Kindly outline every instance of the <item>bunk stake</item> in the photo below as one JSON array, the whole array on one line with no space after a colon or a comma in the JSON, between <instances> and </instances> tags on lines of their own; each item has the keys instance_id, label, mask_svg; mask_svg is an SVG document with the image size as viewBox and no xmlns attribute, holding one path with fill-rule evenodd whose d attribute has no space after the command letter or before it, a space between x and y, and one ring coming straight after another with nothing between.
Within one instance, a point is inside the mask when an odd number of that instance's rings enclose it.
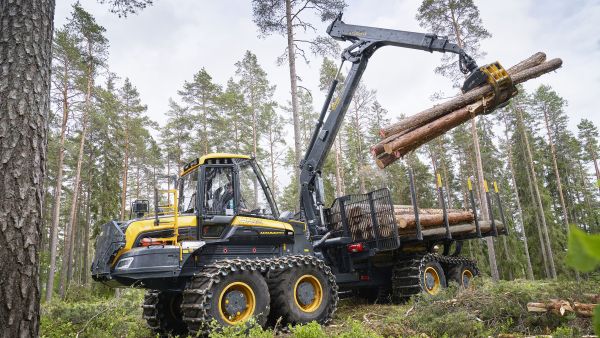
<instances>
[{"instance_id":1,"label":"bunk stake","mask_svg":"<svg viewBox=\"0 0 600 338\"><path fill-rule=\"evenodd\" d=\"M482 237L481 232L480 226L478 220L476 205L473 190L471 178L468 178L467 182L469 193L472 211L473 213L476 230L477 237L480 238Z\"/></svg>"},{"instance_id":2,"label":"bunk stake","mask_svg":"<svg viewBox=\"0 0 600 338\"><path fill-rule=\"evenodd\" d=\"M496 196L498 206L501 218L502 223L503 221L504 229L504 234L508 236L508 225L505 220L505 216L499 193L498 187L496 181L493 182L495 196Z\"/></svg>"},{"instance_id":3,"label":"bunk stake","mask_svg":"<svg viewBox=\"0 0 600 338\"><path fill-rule=\"evenodd\" d=\"M409 176L410 189L411 197L411 201L413 208L414 213L417 232L417 239L419 240L423 240L422 229L419 218L419 214L416 195L416 191L414 183L414 178L413 171L411 167L410 166L408 170Z\"/></svg>"},{"instance_id":4,"label":"bunk stake","mask_svg":"<svg viewBox=\"0 0 600 338\"><path fill-rule=\"evenodd\" d=\"M497 229L494 218L493 211L493 207L492 207L490 195L488 187L487 180L484 179L484 183L485 195L488 207L489 215L491 224L492 232L492 236L497 237L498 235Z\"/></svg>"},{"instance_id":5,"label":"bunk stake","mask_svg":"<svg viewBox=\"0 0 600 338\"><path fill-rule=\"evenodd\" d=\"M450 231L447 210L443 191L441 175L438 172L437 177L437 183L439 194L439 196L442 208L443 214L443 218L445 226L446 232L446 238L448 239L452 239L452 236Z\"/></svg>"}]
</instances>

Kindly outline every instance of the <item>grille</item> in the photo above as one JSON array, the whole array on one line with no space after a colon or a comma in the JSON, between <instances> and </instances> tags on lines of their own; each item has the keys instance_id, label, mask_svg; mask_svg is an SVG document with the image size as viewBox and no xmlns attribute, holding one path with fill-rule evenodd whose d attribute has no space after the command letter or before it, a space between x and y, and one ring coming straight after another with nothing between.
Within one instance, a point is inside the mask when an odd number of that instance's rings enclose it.
<instances>
[{"instance_id":1,"label":"grille","mask_svg":"<svg viewBox=\"0 0 600 338\"><path fill-rule=\"evenodd\" d=\"M397 226L394 215L394 210L389 189L385 188L362 194L347 195L336 199L326 214L329 229L333 232L331 237L351 237L354 243L365 243L371 248L376 248L381 251L393 250L399 247L399 240Z\"/></svg>"}]
</instances>

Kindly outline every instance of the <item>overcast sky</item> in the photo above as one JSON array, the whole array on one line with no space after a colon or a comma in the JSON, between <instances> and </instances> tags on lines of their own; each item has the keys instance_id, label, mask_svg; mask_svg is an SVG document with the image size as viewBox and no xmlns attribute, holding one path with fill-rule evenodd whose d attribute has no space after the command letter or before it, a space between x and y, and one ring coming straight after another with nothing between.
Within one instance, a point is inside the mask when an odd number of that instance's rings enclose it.
<instances>
[{"instance_id":1,"label":"overcast sky","mask_svg":"<svg viewBox=\"0 0 600 338\"><path fill-rule=\"evenodd\" d=\"M155 0L155 4L138 14L122 20L108 11L107 5L100 5L94 0L81 0L82 5L95 16L98 22L106 28L106 35L110 42L109 69L122 77L128 77L138 89L152 119L164 124L169 96L176 98L176 91L199 70L204 66L216 82L224 85L235 72L234 63L242 58L246 50L252 51L268 74L270 81L277 85L276 100L285 105L289 100L289 74L286 66L276 66L276 58L282 53L286 42L282 36L259 37L252 19L251 1ZM577 0L506 0L502 1L475 1L480 8L483 24L493 36L482 43L482 49L488 54L484 60L478 60L479 65L499 60L506 68L538 51L546 52L549 59L557 57L563 58L563 67L556 72L528 82L525 87L530 90L542 83L549 84L569 102L567 109L570 119L570 129L575 131L580 118L588 118L599 126L598 99L600 92L600 0L581 1ZM377 89L377 98L393 117L401 113L409 115L431 106L430 95L436 91L451 92L451 83L433 72L441 55L386 46L372 57L363 79L368 88ZM349 5L344 14L345 23L418 31L422 31L414 17L421 0L347 0ZM321 106L324 96L317 87L321 59L313 59L309 65L300 62L298 73L302 80L300 84L312 91L316 110ZM56 9L56 27L62 26L69 15L72 1L59 0ZM318 28L323 35L328 23L319 23Z\"/></svg>"}]
</instances>

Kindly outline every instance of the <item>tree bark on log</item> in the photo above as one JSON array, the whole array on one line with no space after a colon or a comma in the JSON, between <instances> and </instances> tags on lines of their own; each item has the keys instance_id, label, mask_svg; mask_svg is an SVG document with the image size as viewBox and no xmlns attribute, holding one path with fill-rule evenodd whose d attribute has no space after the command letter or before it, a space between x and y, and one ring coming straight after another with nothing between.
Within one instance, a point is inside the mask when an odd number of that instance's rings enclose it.
<instances>
[{"instance_id":1,"label":"tree bark on log","mask_svg":"<svg viewBox=\"0 0 600 338\"><path fill-rule=\"evenodd\" d=\"M480 87L458 96L448 101L430 108L414 115L408 117L402 120L382 129L381 134L382 137L388 137L424 124L432 120L440 117L448 113L466 106L476 101L493 93L493 88L489 83ZM515 85L539 76L559 68L562 64L562 59L555 59L537 64L541 59L537 53L531 57L510 68L511 72L507 71L511 77Z\"/></svg>"},{"instance_id":2,"label":"tree bark on log","mask_svg":"<svg viewBox=\"0 0 600 338\"><path fill-rule=\"evenodd\" d=\"M421 226L425 227L438 226L444 226L444 219L443 214L420 214L419 218ZM462 212L460 213L448 213L448 223L452 225L455 224L471 222L473 221L473 214L470 212ZM416 223L414 214L407 214L403 215L397 215L395 216L398 227L403 229L416 227Z\"/></svg>"},{"instance_id":3,"label":"tree bark on log","mask_svg":"<svg viewBox=\"0 0 600 338\"><path fill-rule=\"evenodd\" d=\"M471 93L487 88L491 94L492 90L490 84L469 92L455 99L435 107L404 120L401 132L401 136L395 137L387 137L386 140L394 139L386 143L381 142L372 147L372 153L376 154L383 145L384 152L377 155L376 163L381 169L394 162L394 157L384 157L384 153L391 154L398 159L411 151L478 115L490 112L495 108L493 95L483 99L479 94L479 99L469 103L472 98ZM560 67L563 62L559 59L554 59L524 70L514 75L512 80L516 84L537 77ZM500 102L514 96L517 92L506 93L500 98ZM412 130L409 129L416 126L414 121L421 121L432 121L430 122L418 122L420 126ZM451 109L459 106L463 107L452 111ZM413 121L414 116L422 116ZM516 67L524 67L519 63ZM379 157L386 160L378 161Z\"/></svg>"},{"instance_id":4,"label":"tree bark on log","mask_svg":"<svg viewBox=\"0 0 600 338\"><path fill-rule=\"evenodd\" d=\"M476 232L476 227L474 223L459 223L461 224L450 225L450 232L453 234L467 234ZM422 230L422 235L425 237L431 236L442 235L446 233L445 226L439 226L434 228L429 228ZM479 221L480 229L483 234L487 233L492 230L490 221ZM398 229L399 236L407 236L416 235L416 229L412 228L413 229ZM502 230L504 226L500 221L495 221L496 223L497 230Z\"/></svg>"}]
</instances>

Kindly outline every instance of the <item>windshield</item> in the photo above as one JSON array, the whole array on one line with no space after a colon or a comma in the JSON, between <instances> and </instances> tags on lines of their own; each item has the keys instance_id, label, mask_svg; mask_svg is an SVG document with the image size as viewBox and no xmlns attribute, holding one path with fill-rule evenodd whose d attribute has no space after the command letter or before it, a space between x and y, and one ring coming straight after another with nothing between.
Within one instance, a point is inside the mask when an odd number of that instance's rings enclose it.
<instances>
[{"instance_id":1,"label":"windshield","mask_svg":"<svg viewBox=\"0 0 600 338\"><path fill-rule=\"evenodd\" d=\"M196 210L196 197L198 178L198 170L195 170L190 173L186 175L181 178L179 197L179 213L194 213Z\"/></svg>"},{"instance_id":2,"label":"windshield","mask_svg":"<svg viewBox=\"0 0 600 338\"><path fill-rule=\"evenodd\" d=\"M251 161L245 161L239 164L240 195L239 212L242 213L254 214L262 216L273 216L273 212L266 194L257 176L257 174L251 164Z\"/></svg>"}]
</instances>

